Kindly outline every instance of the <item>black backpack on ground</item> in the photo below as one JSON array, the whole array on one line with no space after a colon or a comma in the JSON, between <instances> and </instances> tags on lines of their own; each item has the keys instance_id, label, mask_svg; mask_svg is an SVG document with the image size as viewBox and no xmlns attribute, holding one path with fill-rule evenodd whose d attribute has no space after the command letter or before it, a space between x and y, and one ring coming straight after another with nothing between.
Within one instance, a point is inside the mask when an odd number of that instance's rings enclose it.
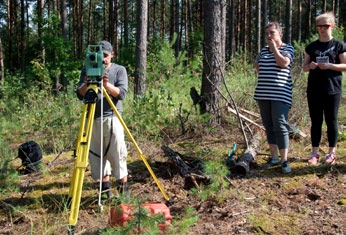
<instances>
[{"instance_id":1,"label":"black backpack on ground","mask_svg":"<svg viewBox=\"0 0 346 235\"><path fill-rule=\"evenodd\" d=\"M40 171L41 167L42 157L42 151L39 144L34 141L29 141L20 145L18 150L18 154L17 158L19 158L22 160L22 164L25 173L31 173Z\"/></svg>"}]
</instances>

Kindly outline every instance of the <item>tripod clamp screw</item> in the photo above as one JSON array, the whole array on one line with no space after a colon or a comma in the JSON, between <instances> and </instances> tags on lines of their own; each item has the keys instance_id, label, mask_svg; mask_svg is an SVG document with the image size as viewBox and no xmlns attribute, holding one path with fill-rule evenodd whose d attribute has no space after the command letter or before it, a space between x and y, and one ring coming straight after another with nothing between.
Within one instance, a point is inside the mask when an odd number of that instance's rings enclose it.
<instances>
[{"instance_id":1,"label":"tripod clamp screw","mask_svg":"<svg viewBox=\"0 0 346 235\"><path fill-rule=\"evenodd\" d=\"M92 104L97 102L98 98L98 96L94 89L88 89L83 99L83 102L86 104Z\"/></svg>"}]
</instances>

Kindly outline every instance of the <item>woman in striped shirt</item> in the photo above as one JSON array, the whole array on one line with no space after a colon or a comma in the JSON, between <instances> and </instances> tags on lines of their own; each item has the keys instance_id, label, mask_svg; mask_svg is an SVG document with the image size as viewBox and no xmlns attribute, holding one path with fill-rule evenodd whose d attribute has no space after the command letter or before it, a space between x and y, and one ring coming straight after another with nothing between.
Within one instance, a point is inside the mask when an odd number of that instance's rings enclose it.
<instances>
[{"instance_id":1,"label":"woman in striped shirt","mask_svg":"<svg viewBox=\"0 0 346 235\"><path fill-rule=\"evenodd\" d=\"M265 37L268 45L262 48L255 61L255 67L258 74L258 79L255 91L254 98L257 102L260 110L263 124L266 130L266 134L269 145L271 156L267 164L269 166L277 165L280 163L279 154L280 152L282 169L283 173L288 173L292 171L287 162L289 143L289 126L287 122L288 118L288 114L292 101L292 90L291 67L294 56L294 50L293 46L282 42L282 29L278 22L271 22L265 26Z\"/></svg>"}]
</instances>

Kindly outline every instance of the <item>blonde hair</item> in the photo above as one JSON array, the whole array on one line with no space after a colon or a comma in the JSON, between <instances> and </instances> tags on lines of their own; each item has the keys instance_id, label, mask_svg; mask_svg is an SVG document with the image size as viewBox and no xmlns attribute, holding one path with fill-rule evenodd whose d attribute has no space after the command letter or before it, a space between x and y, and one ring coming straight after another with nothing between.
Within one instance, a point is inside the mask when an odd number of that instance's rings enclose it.
<instances>
[{"instance_id":1,"label":"blonde hair","mask_svg":"<svg viewBox=\"0 0 346 235\"><path fill-rule=\"evenodd\" d=\"M333 12L327 12L325 13L320 15L316 17L315 22L316 20L316 24L317 24L319 20L325 19L329 21L329 23L332 23L330 24L335 25L335 17Z\"/></svg>"}]
</instances>

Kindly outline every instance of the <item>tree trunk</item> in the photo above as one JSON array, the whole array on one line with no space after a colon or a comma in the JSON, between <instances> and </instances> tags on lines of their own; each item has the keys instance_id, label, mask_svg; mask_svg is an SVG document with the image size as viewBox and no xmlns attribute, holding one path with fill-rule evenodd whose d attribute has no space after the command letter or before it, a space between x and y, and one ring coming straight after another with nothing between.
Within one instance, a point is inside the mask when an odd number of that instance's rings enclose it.
<instances>
[{"instance_id":1,"label":"tree trunk","mask_svg":"<svg viewBox=\"0 0 346 235\"><path fill-rule=\"evenodd\" d=\"M4 76L4 70L5 70L4 66L3 53L3 49L1 37L0 38L0 74L1 72L0 77L0 86L3 86L4 84L5 77ZM2 93L1 95L0 93L0 99L1 97Z\"/></svg>"},{"instance_id":2,"label":"tree trunk","mask_svg":"<svg viewBox=\"0 0 346 235\"><path fill-rule=\"evenodd\" d=\"M75 56L76 58L80 58L80 55L85 54L81 51L83 51L83 23L84 19L83 14L84 7L83 6L83 1L77 0L73 0L73 10L72 14L73 18L73 37L75 52L74 50Z\"/></svg>"},{"instance_id":3,"label":"tree trunk","mask_svg":"<svg viewBox=\"0 0 346 235\"><path fill-rule=\"evenodd\" d=\"M103 0L103 23L102 38L107 40L109 41L111 40L107 38L108 34L107 26L108 26L106 22L107 22L107 17L105 17L110 15L108 14L107 13L107 0Z\"/></svg>"},{"instance_id":4,"label":"tree trunk","mask_svg":"<svg viewBox=\"0 0 346 235\"><path fill-rule=\"evenodd\" d=\"M306 23L304 24L305 28L304 27L303 32L305 32L306 33L305 38L306 39L310 37L310 34L312 25L311 21L312 23L312 9L311 4L312 6L312 2L311 0L307 0L307 7L306 9L307 13L306 17L307 15Z\"/></svg>"},{"instance_id":5,"label":"tree trunk","mask_svg":"<svg viewBox=\"0 0 346 235\"><path fill-rule=\"evenodd\" d=\"M84 22L84 1L80 0L77 0L78 7L77 12L77 21L78 19L77 26L77 30L76 28L77 34L77 51L78 55L84 54L83 51L83 38L84 30L83 26Z\"/></svg>"},{"instance_id":6,"label":"tree trunk","mask_svg":"<svg viewBox=\"0 0 346 235\"><path fill-rule=\"evenodd\" d=\"M44 65L45 61L45 48L43 44L42 36L43 28L43 13L44 1L42 0L38 0L37 3L37 20L38 24L37 28L39 44L41 51L42 62Z\"/></svg>"},{"instance_id":7,"label":"tree trunk","mask_svg":"<svg viewBox=\"0 0 346 235\"><path fill-rule=\"evenodd\" d=\"M14 54L13 52L13 48L15 48L14 43L15 45L15 41L14 39L16 35L15 32L15 26L13 22L15 21L16 11L14 4L15 4L15 1L13 1L7 0L7 20L8 40L8 44L7 57L9 58L8 63L9 70L13 72L14 68L13 62L16 61L12 58Z\"/></svg>"},{"instance_id":8,"label":"tree trunk","mask_svg":"<svg viewBox=\"0 0 346 235\"><path fill-rule=\"evenodd\" d=\"M326 12L327 10L327 4L326 0L323 0L323 2L322 6L323 12Z\"/></svg>"},{"instance_id":9,"label":"tree trunk","mask_svg":"<svg viewBox=\"0 0 346 235\"><path fill-rule=\"evenodd\" d=\"M261 35L262 30L261 23L262 18L261 15L261 8L262 10L261 4L261 0L256 0L256 4L257 8L256 13L257 18L256 27L256 53L257 53L261 50L262 40Z\"/></svg>"},{"instance_id":10,"label":"tree trunk","mask_svg":"<svg viewBox=\"0 0 346 235\"><path fill-rule=\"evenodd\" d=\"M21 67L21 71L24 72L25 68L25 60L26 56L25 55L26 45L25 28L26 28L25 21L26 23L25 16L25 4L24 0L22 0L20 1L21 7L21 14L20 12L21 18L20 36L20 57Z\"/></svg>"},{"instance_id":11,"label":"tree trunk","mask_svg":"<svg viewBox=\"0 0 346 235\"><path fill-rule=\"evenodd\" d=\"M90 44L92 42L93 28L93 16L92 18L94 6L93 0L90 0L88 6L89 10L88 8L88 17L87 22L88 20L87 37L87 44Z\"/></svg>"},{"instance_id":12,"label":"tree trunk","mask_svg":"<svg viewBox=\"0 0 346 235\"><path fill-rule=\"evenodd\" d=\"M118 19L119 17L118 12L119 4L118 0L113 0L115 1L114 6L114 20L115 26L114 24L115 29L114 34L114 39L113 50L115 54L115 58L116 60L119 59L119 50L118 33L118 26L119 28Z\"/></svg>"},{"instance_id":13,"label":"tree trunk","mask_svg":"<svg viewBox=\"0 0 346 235\"><path fill-rule=\"evenodd\" d=\"M182 19L181 28L184 30L181 30L181 33L184 34L184 43L181 43L184 45L184 49L188 54L189 52L189 47L188 49L189 41L189 37L188 20L188 0L183 0L182 3Z\"/></svg>"},{"instance_id":14,"label":"tree trunk","mask_svg":"<svg viewBox=\"0 0 346 235\"><path fill-rule=\"evenodd\" d=\"M148 16L147 17L148 11L148 0L137 0L137 24L136 47L136 57L135 80L135 87L134 92L135 96L139 96L143 95L146 89L146 83L145 85L146 77L146 66L147 58L146 60L147 48L147 28L148 24L147 20Z\"/></svg>"},{"instance_id":15,"label":"tree trunk","mask_svg":"<svg viewBox=\"0 0 346 235\"><path fill-rule=\"evenodd\" d=\"M246 13L247 5L247 0L243 0L242 2L241 11L242 25L245 27L241 27L241 33L242 49L244 52L248 51L247 46L247 17ZM247 53L244 53L244 57L245 55Z\"/></svg>"},{"instance_id":16,"label":"tree trunk","mask_svg":"<svg viewBox=\"0 0 346 235\"><path fill-rule=\"evenodd\" d=\"M128 19L129 15L128 10L128 1L124 1L124 47L127 48L129 44L129 23Z\"/></svg>"},{"instance_id":17,"label":"tree trunk","mask_svg":"<svg viewBox=\"0 0 346 235\"><path fill-rule=\"evenodd\" d=\"M298 21L297 28L297 41L300 42L301 42L302 36L302 27L301 29L302 23L302 0L298 0L298 8L297 17Z\"/></svg>"},{"instance_id":18,"label":"tree trunk","mask_svg":"<svg viewBox=\"0 0 346 235\"><path fill-rule=\"evenodd\" d=\"M175 23L175 19L174 21L175 13L174 15L175 10L174 6L175 4L175 0L170 0L170 18L169 23L170 21L169 30L169 41L172 41L174 37Z\"/></svg>"},{"instance_id":19,"label":"tree trunk","mask_svg":"<svg viewBox=\"0 0 346 235\"><path fill-rule=\"evenodd\" d=\"M291 43L292 39L292 0L286 0L286 17L285 34L285 39L286 43Z\"/></svg>"},{"instance_id":20,"label":"tree trunk","mask_svg":"<svg viewBox=\"0 0 346 235\"><path fill-rule=\"evenodd\" d=\"M177 58L179 53L180 47L180 29L179 31L180 23L180 13L179 8L180 2L179 0L175 0L174 3L174 18L175 22L174 26L174 31L176 34L176 40L174 44L175 55Z\"/></svg>"},{"instance_id":21,"label":"tree trunk","mask_svg":"<svg viewBox=\"0 0 346 235\"><path fill-rule=\"evenodd\" d=\"M344 29L343 31L344 35L344 41L346 41L346 29L345 31L346 27L346 5L345 3L343 4L339 4L340 9L339 13L340 11L340 17L341 21L339 22L342 22L342 25Z\"/></svg>"},{"instance_id":22,"label":"tree trunk","mask_svg":"<svg viewBox=\"0 0 346 235\"><path fill-rule=\"evenodd\" d=\"M229 21L228 26L229 37L227 45L229 45L225 48L228 48L228 54L227 61L231 59L235 50L234 45L234 27L235 21L234 23L235 15L234 4L234 0L228 0L230 1L229 14L229 18L228 16Z\"/></svg>"},{"instance_id":23,"label":"tree trunk","mask_svg":"<svg viewBox=\"0 0 346 235\"><path fill-rule=\"evenodd\" d=\"M115 27L114 10L114 1L112 0L108 0L108 7L109 11L108 16L108 31L107 38L113 46L114 42L114 35L116 31Z\"/></svg>"},{"instance_id":24,"label":"tree trunk","mask_svg":"<svg viewBox=\"0 0 346 235\"><path fill-rule=\"evenodd\" d=\"M188 58L193 58L194 56L194 51L192 46L193 38L193 36L192 38L194 28L193 25L193 17L192 6L191 0L187 0L187 19L186 17L187 23L187 29L188 35L187 33L188 39L188 43L187 47L188 53Z\"/></svg>"},{"instance_id":25,"label":"tree trunk","mask_svg":"<svg viewBox=\"0 0 346 235\"><path fill-rule=\"evenodd\" d=\"M262 23L262 27L263 31L265 27L269 20L268 17L268 0L263 0L262 15L263 16ZM261 44L262 42L261 47L261 48L265 46L266 42L265 35L264 33L260 32L263 36L262 37Z\"/></svg>"},{"instance_id":26,"label":"tree trunk","mask_svg":"<svg viewBox=\"0 0 346 235\"><path fill-rule=\"evenodd\" d=\"M61 16L61 23L60 28L61 26L62 37L65 39L63 40L68 40L68 36L67 19L67 13L66 4L66 0L60 0L61 6L60 14Z\"/></svg>"},{"instance_id":27,"label":"tree trunk","mask_svg":"<svg viewBox=\"0 0 346 235\"><path fill-rule=\"evenodd\" d=\"M166 33L165 22L166 19L165 14L165 7L166 3L165 0L161 0L161 14L160 19L161 17L160 30L160 35L161 39L164 39Z\"/></svg>"},{"instance_id":28,"label":"tree trunk","mask_svg":"<svg viewBox=\"0 0 346 235\"><path fill-rule=\"evenodd\" d=\"M340 0L335 0L335 3L334 10L336 18L340 20L338 20L338 25L341 26L342 18L340 16L340 8L339 3L340 5ZM344 5L345 5L345 1L343 0ZM345 30L346 29L342 30L345 31Z\"/></svg>"},{"instance_id":29,"label":"tree trunk","mask_svg":"<svg viewBox=\"0 0 346 235\"><path fill-rule=\"evenodd\" d=\"M253 27L253 11L249 11L246 9L245 8L245 12L247 12L247 16L246 16L248 24L246 28L248 29L246 31L247 35L251 35L251 34ZM247 58L253 51L253 44L251 38L252 37L248 37L247 42L248 53L246 53ZM249 0L248 3L248 8L252 8L253 4L253 0Z\"/></svg>"},{"instance_id":30,"label":"tree trunk","mask_svg":"<svg viewBox=\"0 0 346 235\"><path fill-rule=\"evenodd\" d=\"M212 114L211 120L211 124L220 124L221 120L219 90L224 73L225 65L225 26L226 0L215 1L213 0L204 0L204 29L203 70L201 92L202 101L201 104L201 114L208 113Z\"/></svg>"}]
</instances>

